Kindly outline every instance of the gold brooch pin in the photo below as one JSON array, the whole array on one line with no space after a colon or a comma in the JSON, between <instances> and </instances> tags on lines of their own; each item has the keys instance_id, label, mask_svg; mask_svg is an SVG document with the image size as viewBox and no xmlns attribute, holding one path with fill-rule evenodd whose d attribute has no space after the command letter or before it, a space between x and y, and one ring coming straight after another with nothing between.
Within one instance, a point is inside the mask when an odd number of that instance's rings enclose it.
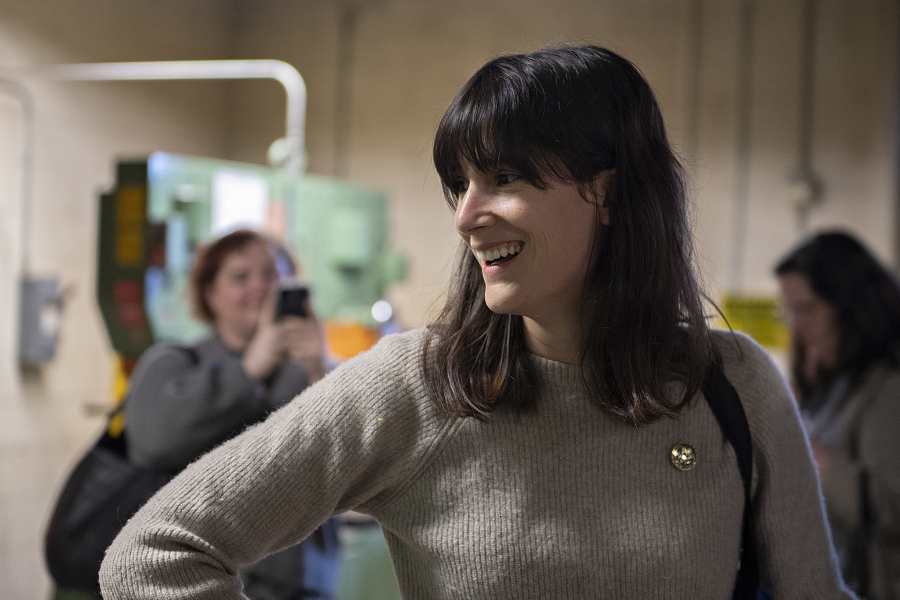
<instances>
[{"instance_id":1,"label":"gold brooch pin","mask_svg":"<svg viewBox=\"0 0 900 600\"><path fill-rule=\"evenodd\" d=\"M678 469L682 471L686 471L689 470L695 466L697 457L696 452L692 446L683 443L675 445L672 449L670 456L672 464Z\"/></svg>"}]
</instances>

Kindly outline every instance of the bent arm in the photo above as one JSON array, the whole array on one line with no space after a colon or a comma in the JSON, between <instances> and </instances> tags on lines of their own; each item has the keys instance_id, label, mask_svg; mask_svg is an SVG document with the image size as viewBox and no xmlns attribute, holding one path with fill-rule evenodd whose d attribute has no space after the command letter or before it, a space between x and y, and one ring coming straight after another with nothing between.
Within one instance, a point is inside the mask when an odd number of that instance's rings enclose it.
<instances>
[{"instance_id":1,"label":"bent arm","mask_svg":"<svg viewBox=\"0 0 900 600\"><path fill-rule=\"evenodd\" d=\"M798 411L785 381L762 348L745 336L739 334L740 352L732 354L731 367L726 363L726 373L739 392L750 425L753 445L754 477L752 512L757 539L762 582L774 598L843 599L854 598L841 581L833 550L816 473L812 460L810 448L801 425Z\"/></svg>"},{"instance_id":2,"label":"bent arm","mask_svg":"<svg viewBox=\"0 0 900 600\"><path fill-rule=\"evenodd\" d=\"M185 599L235 600L242 598L236 573L238 567L302 540L330 516L361 505L376 506L388 499L424 469L435 438L449 430L448 419L438 416L429 403L422 403L421 388L396 369L416 370L418 355L408 345L394 344L341 367L264 421L194 462L147 503L125 527L109 549L100 572L103 595L107 600Z\"/></svg>"}]
</instances>

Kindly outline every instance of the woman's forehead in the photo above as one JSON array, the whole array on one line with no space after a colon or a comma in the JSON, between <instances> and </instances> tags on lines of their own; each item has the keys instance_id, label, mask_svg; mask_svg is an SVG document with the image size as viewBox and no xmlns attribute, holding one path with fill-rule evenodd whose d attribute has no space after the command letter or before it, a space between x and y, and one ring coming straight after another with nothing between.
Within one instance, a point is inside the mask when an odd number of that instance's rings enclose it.
<instances>
[{"instance_id":1,"label":"woman's forehead","mask_svg":"<svg viewBox=\"0 0 900 600\"><path fill-rule=\"evenodd\" d=\"M262 258L266 260L274 262L274 259L269 251L266 242L255 240L234 249L225 256L222 262L223 267L229 264L241 264L249 262L253 260Z\"/></svg>"}]
</instances>

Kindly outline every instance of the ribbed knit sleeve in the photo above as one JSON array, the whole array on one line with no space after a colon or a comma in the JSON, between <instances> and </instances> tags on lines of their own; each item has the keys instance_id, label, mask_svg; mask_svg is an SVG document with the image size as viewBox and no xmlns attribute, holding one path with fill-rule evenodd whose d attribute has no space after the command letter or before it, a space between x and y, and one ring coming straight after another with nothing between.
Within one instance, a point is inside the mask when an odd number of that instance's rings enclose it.
<instances>
[{"instance_id":1,"label":"ribbed knit sleeve","mask_svg":"<svg viewBox=\"0 0 900 600\"><path fill-rule=\"evenodd\" d=\"M264 422L223 445L196 462L158 493L126 526L109 549L101 570L101 587L106 600L149 598L213 600L241 598L236 572L238 564L250 562L303 539L328 517L380 497L389 498L425 466L430 454L452 423L425 405L412 401L423 397L418 378L420 333L388 337L372 350L342 366Z\"/></svg>"},{"instance_id":2,"label":"ribbed knit sleeve","mask_svg":"<svg viewBox=\"0 0 900 600\"><path fill-rule=\"evenodd\" d=\"M725 373L740 395L751 429L754 465L753 510L764 582L775 598L850 598L840 579L832 547L819 484L807 438L803 430L796 404L784 379L764 350L750 338L742 333L716 332L717 345L725 361Z\"/></svg>"}]
</instances>

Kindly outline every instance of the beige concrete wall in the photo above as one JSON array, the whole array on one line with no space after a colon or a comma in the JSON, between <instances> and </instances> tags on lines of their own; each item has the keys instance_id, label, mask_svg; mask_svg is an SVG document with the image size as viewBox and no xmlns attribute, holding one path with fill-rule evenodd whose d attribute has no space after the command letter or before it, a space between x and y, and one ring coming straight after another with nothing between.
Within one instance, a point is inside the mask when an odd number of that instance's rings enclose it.
<instances>
[{"instance_id":1,"label":"beige concrete wall","mask_svg":"<svg viewBox=\"0 0 900 600\"><path fill-rule=\"evenodd\" d=\"M840 226L860 234L885 260L892 261L894 231L896 98L898 65L897 4L889 0L856 3L843 0L818 2L812 125L812 167L821 184L822 198L802 228L792 206L790 181L798 166L803 2L764 0L754 2L750 98L740 102L739 62L743 3L654 0L603 2L456 1L439 3L396 0L356 3L356 29L342 38L339 25L344 9L327 2L302 4L273 0L254 4L254 17L237 33L244 52L287 59L310 81L309 139L310 171L327 174L345 173L356 182L388 190L394 207L391 222L394 244L411 257L411 278L389 294L406 325L421 325L442 295L445 269L457 241L430 164L430 142L437 120L457 89L476 68L493 55L537 48L548 44L590 42L609 46L636 62L656 90L674 143L682 151L692 177L698 252L708 286L715 298L730 289L773 292L772 266L779 256L811 229ZM737 132L743 109L749 112L745 216L735 224L738 166ZM275 131L274 111L235 131L236 139L256 140L262 130ZM349 118L339 120L336 91L342 78L349 79ZM349 68L337 60L341 43L353 44ZM347 152L339 155L335 140L342 133L350 138ZM689 61L699 43L699 64ZM237 157L262 160L243 151Z\"/></svg>"},{"instance_id":2,"label":"beige concrete wall","mask_svg":"<svg viewBox=\"0 0 900 600\"><path fill-rule=\"evenodd\" d=\"M20 156L24 146L21 104L0 92L0 215L3 221L0 248L0 598L48 598L49 582L42 563L41 538L52 499L71 465L102 426L103 418L86 412L85 405L108 405L111 387L111 356L94 298L97 194L113 184L115 162L119 157L143 156L155 149L215 156L224 152L226 104L221 83L68 83L26 82L35 110L34 169L29 252L32 275L56 277L74 290L66 312L57 358L40 372L24 378L17 369L18 285L23 266ZM81 2L0 0L0 68L51 63L222 57L232 22L220 2L181 1L129 2L98 0Z\"/></svg>"},{"instance_id":3,"label":"beige concrete wall","mask_svg":"<svg viewBox=\"0 0 900 600\"><path fill-rule=\"evenodd\" d=\"M439 302L457 237L430 164L431 136L444 109L467 77L490 56L557 43L588 41L608 46L636 62L656 90L675 145L685 153L692 177L698 250L709 287L715 296L732 283L731 260L741 259L741 289L772 291L771 265L802 234L790 204L789 180L797 165L802 3L798 0L755 1L751 93L746 103L738 102L742 3L687 0L561 0L552 3L527 0L387 0L356 3L354 27L344 27L344 8L324 0L253 0L235 4L210 0L46 0L42 2L0 0L0 66L49 62L224 58L277 58L297 66L308 86L307 145L310 172L345 175L358 184L388 190L392 204L390 220L392 243L410 258L410 279L389 293L405 326L420 326ZM22 126L17 104L0 94L0 488L0 597L39 598L47 588L39 551L39 535L50 499L64 472L100 426L100 418L85 416L82 405L108 399L109 349L93 300L96 192L111 183L114 158L159 149L262 162L268 145L284 131L284 94L274 82L239 83L91 84L33 84L39 123L35 168L33 247L35 271L59 276L77 287L67 315L58 359L36 381L23 384L14 363L15 287L21 266L17 166ZM819 0L812 164L823 185L822 203L810 214L808 228L840 225L859 233L887 261L894 246L898 37L896 1ZM744 243L734 252L738 117L742 105L749 106L749 164Z\"/></svg>"},{"instance_id":4,"label":"beige concrete wall","mask_svg":"<svg viewBox=\"0 0 900 600\"><path fill-rule=\"evenodd\" d=\"M895 145L898 83L897 4L892 2L859 3L826 1L819 2L812 124L812 166L822 188L821 203L811 212L807 226L799 229L790 199L789 181L798 164L801 9L800 2L757 2L750 125L749 184L741 288L765 291L775 289L770 270L777 258L806 232L829 227L845 227L865 239L883 259L892 263L895 231ZM698 140L696 185L699 213L696 231L712 291L730 286L735 176L736 69L737 12L707 9L708 25L704 30L701 117Z\"/></svg>"}]
</instances>

